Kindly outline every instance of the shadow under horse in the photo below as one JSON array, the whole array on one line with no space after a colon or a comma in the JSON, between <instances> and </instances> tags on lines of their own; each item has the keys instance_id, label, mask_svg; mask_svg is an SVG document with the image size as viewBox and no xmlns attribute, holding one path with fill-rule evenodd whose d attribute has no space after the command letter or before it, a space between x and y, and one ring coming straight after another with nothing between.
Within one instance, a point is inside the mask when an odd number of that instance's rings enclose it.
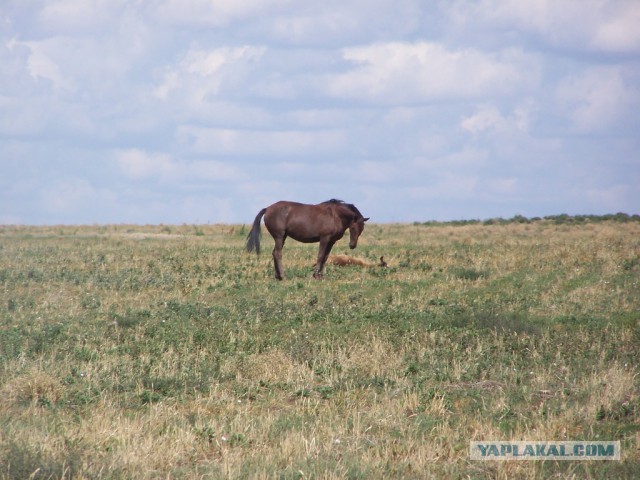
<instances>
[{"instance_id":1,"label":"shadow under horse","mask_svg":"<svg viewBox=\"0 0 640 480\"><path fill-rule=\"evenodd\" d=\"M315 205L311 205L288 201L279 201L261 210L257 215L247 239L246 246L247 251L260 253L261 222L263 215L265 225L274 240L275 244L272 255L274 260L275 275L276 279L281 280L285 277L282 263L282 250L287 236L304 243L314 243L319 242L319 251L313 274L313 278L322 278L326 261L334 244L343 237L348 228L350 235L349 248L354 249L357 245L358 239L364 229L365 223L370 218L365 218L356 207L341 200L333 199Z\"/></svg>"}]
</instances>

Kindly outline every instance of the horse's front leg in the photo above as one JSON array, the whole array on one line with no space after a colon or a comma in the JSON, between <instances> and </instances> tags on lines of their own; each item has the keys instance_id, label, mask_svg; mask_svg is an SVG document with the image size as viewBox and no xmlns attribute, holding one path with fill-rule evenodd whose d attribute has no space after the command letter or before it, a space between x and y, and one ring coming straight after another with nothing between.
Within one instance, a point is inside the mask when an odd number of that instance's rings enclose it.
<instances>
[{"instance_id":1,"label":"horse's front leg","mask_svg":"<svg viewBox=\"0 0 640 480\"><path fill-rule=\"evenodd\" d=\"M313 277L317 279L322 278L324 271L325 264L332 248L335 242L330 240L321 240L318 253L317 262L314 269Z\"/></svg>"}]
</instances>

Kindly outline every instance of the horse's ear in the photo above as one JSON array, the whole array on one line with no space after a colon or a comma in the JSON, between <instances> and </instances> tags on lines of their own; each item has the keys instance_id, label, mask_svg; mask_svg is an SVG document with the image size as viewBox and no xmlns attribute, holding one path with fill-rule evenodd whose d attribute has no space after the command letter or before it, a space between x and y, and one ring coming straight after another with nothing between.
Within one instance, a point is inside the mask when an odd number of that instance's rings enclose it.
<instances>
[{"instance_id":1,"label":"horse's ear","mask_svg":"<svg viewBox=\"0 0 640 480\"><path fill-rule=\"evenodd\" d=\"M371 218L369 217L365 217L367 218L363 218L363 222L365 222L369 220Z\"/></svg>"}]
</instances>

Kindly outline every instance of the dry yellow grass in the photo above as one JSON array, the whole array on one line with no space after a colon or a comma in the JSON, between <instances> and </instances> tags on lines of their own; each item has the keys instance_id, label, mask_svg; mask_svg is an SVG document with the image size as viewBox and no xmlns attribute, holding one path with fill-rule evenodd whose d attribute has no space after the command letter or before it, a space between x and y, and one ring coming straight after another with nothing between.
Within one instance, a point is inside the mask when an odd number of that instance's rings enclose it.
<instances>
[{"instance_id":1,"label":"dry yellow grass","mask_svg":"<svg viewBox=\"0 0 640 480\"><path fill-rule=\"evenodd\" d=\"M639 468L640 388L638 373L640 330L640 227L636 223L557 226L542 222L533 224L448 226L370 225L361 238L358 254L373 263L383 254L390 268L329 269L325 281L310 279L316 247L290 243L283 252L289 280L275 283L269 255L249 256L243 252L244 232L241 226L1 227L0 232L0 478L550 478L632 478ZM622 440L622 462L471 462L468 456L469 440Z\"/></svg>"}]
</instances>

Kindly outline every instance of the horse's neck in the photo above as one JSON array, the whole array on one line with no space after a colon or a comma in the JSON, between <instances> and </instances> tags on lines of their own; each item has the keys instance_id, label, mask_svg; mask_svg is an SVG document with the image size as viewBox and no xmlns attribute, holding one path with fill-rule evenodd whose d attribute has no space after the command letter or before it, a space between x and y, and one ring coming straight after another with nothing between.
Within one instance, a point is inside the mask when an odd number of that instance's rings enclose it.
<instances>
[{"instance_id":1,"label":"horse's neck","mask_svg":"<svg viewBox=\"0 0 640 480\"><path fill-rule=\"evenodd\" d=\"M355 219L355 214L347 207L340 205L338 208L334 210L334 214L338 217L345 231Z\"/></svg>"}]
</instances>

